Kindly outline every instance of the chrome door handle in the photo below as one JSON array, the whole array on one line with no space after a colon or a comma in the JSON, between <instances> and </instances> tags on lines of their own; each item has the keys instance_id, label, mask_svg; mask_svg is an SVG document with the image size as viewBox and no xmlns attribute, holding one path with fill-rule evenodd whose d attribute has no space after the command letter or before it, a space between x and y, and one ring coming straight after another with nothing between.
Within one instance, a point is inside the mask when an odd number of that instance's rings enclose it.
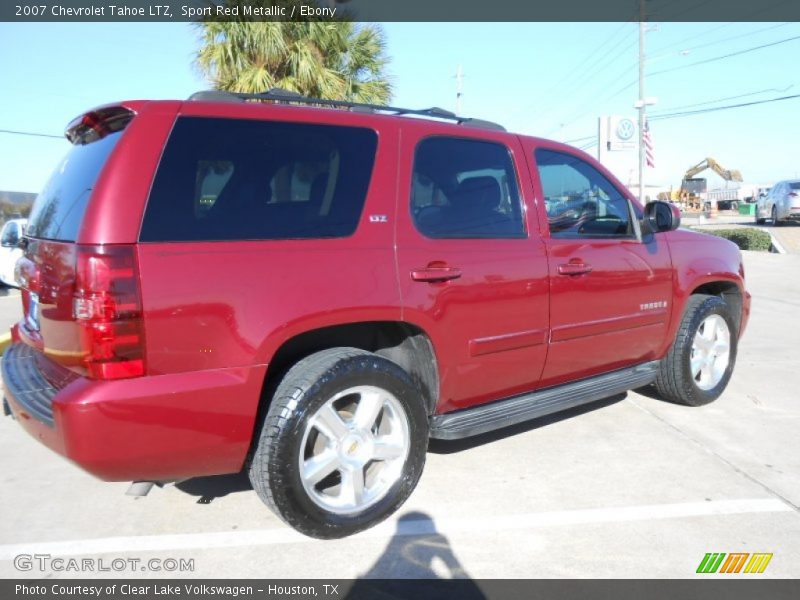
<instances>
[{"instance_id":1,"label":"chrome door handle","mask_svg":"<svg viewBox=\"0 0 800 600\"><path fill-rule=\"evenodd\" d=\"M592 271L592 266L581 262L572 262L558 265L558 273L562 275L579 275L588 273Z\"/></svg>"},{"instance_id":2,"label":"chrome door handle","mask_svg":"<svg viewBox=\"0 0 800 600\"><path fill-rule=\"evenodd\" d=\"M424 267L426 268L415 269L411 271L411 280L425 282L438 282L456 279L461 277L462 273L461 269L453 267Z\"/></svg>"}]
</instances>

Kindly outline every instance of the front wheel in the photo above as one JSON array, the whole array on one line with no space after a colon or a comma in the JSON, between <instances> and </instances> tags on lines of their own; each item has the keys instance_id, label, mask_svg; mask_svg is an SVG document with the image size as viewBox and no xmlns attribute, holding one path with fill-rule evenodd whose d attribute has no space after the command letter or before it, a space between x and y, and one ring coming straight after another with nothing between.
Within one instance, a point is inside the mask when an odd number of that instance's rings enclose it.
<instances>
[{"instance_id":1,"label":"front wheel","mask_svg":"<svg viewBox=\"0 0 800 600\"><path fill-rule=\"evenodd\" d=\"M710 403L720 396L729 382L735 362L737 350L737 330L728 304L721 297L697 294L689 297L676 338L667 355L661 362L655 385L659 393L664 399L685 405L698 406Z\"/></svg>"},{"instance_id":2,"label":"front wheel","mask_svg":"<svg viewBox=\"0 0 800 600\"><path fill-rule=\"evenodd\" d=\"M336 348L316 353L294 365L280 383L268 411L249 471L251 481L260 498L288 524L308 536L325 539L343 537L373 526L397 510L415 488L423 469L428 441L428 421L421 395L408 374L396 364L372 353L352 348Z\"/></svg>"}]
</instances>

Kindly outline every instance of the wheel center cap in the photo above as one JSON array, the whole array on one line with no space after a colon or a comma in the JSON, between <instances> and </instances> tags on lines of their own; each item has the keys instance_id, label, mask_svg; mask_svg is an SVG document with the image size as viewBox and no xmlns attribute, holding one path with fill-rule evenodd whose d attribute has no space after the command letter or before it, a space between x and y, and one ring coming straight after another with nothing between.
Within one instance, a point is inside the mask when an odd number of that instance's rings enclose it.
<instances>
[{"instance_id":1,"label":"wheel center cap","mask_svg":"<svg viewBox=\"0 0 800 600\"><path fill-rule=\"evenodd\" d=\"M345 461L359 463L363 462L370 456L370 445L368 441L356 434L351 434L344 438L341 443L339 449L340 454Z\"/></svg>"}]
</instances>

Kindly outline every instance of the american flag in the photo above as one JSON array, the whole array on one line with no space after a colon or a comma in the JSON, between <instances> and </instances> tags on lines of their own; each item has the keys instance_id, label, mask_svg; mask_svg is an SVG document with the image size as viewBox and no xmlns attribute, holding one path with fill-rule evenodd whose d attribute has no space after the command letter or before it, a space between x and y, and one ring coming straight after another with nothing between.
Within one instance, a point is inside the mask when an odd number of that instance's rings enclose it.
<instances>
[{"instance_id":1,"label":"american flag","mask_svg":"<svg viewBox=\"0 0 800 600\"><path fill-rule=\"evenodd\" d=\"M647 166L651 168L655 168L654 157L654 147L650 133L649 124L646 120L645 122L643 132L643 139L645 150L645 157Z\"/></svg>"}]
</instances>

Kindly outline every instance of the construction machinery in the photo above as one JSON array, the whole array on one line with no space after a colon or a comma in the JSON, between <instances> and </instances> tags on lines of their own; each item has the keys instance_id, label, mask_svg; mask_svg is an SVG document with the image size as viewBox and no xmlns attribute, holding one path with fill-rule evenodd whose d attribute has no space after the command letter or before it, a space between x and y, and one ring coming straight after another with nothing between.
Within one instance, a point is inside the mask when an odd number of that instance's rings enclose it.
<instances>
[{"instance_id":1,"label":"construction machinery","mask_svg":"<svg viewBox=\"0 0 800 600\"><path fill-rule=\"evenodd\" d=\"M711 169L726 181L743 182L742 174L737 170L728 170L724 168L713 158L708 157L697 164L689 168L684 175L681 184L681 199L691 207L698 208L703 208L706 199L705 196L707 189L707 182L705 178L698 178L695 176L707 169Z\"/></svg>"}]
</instances>

